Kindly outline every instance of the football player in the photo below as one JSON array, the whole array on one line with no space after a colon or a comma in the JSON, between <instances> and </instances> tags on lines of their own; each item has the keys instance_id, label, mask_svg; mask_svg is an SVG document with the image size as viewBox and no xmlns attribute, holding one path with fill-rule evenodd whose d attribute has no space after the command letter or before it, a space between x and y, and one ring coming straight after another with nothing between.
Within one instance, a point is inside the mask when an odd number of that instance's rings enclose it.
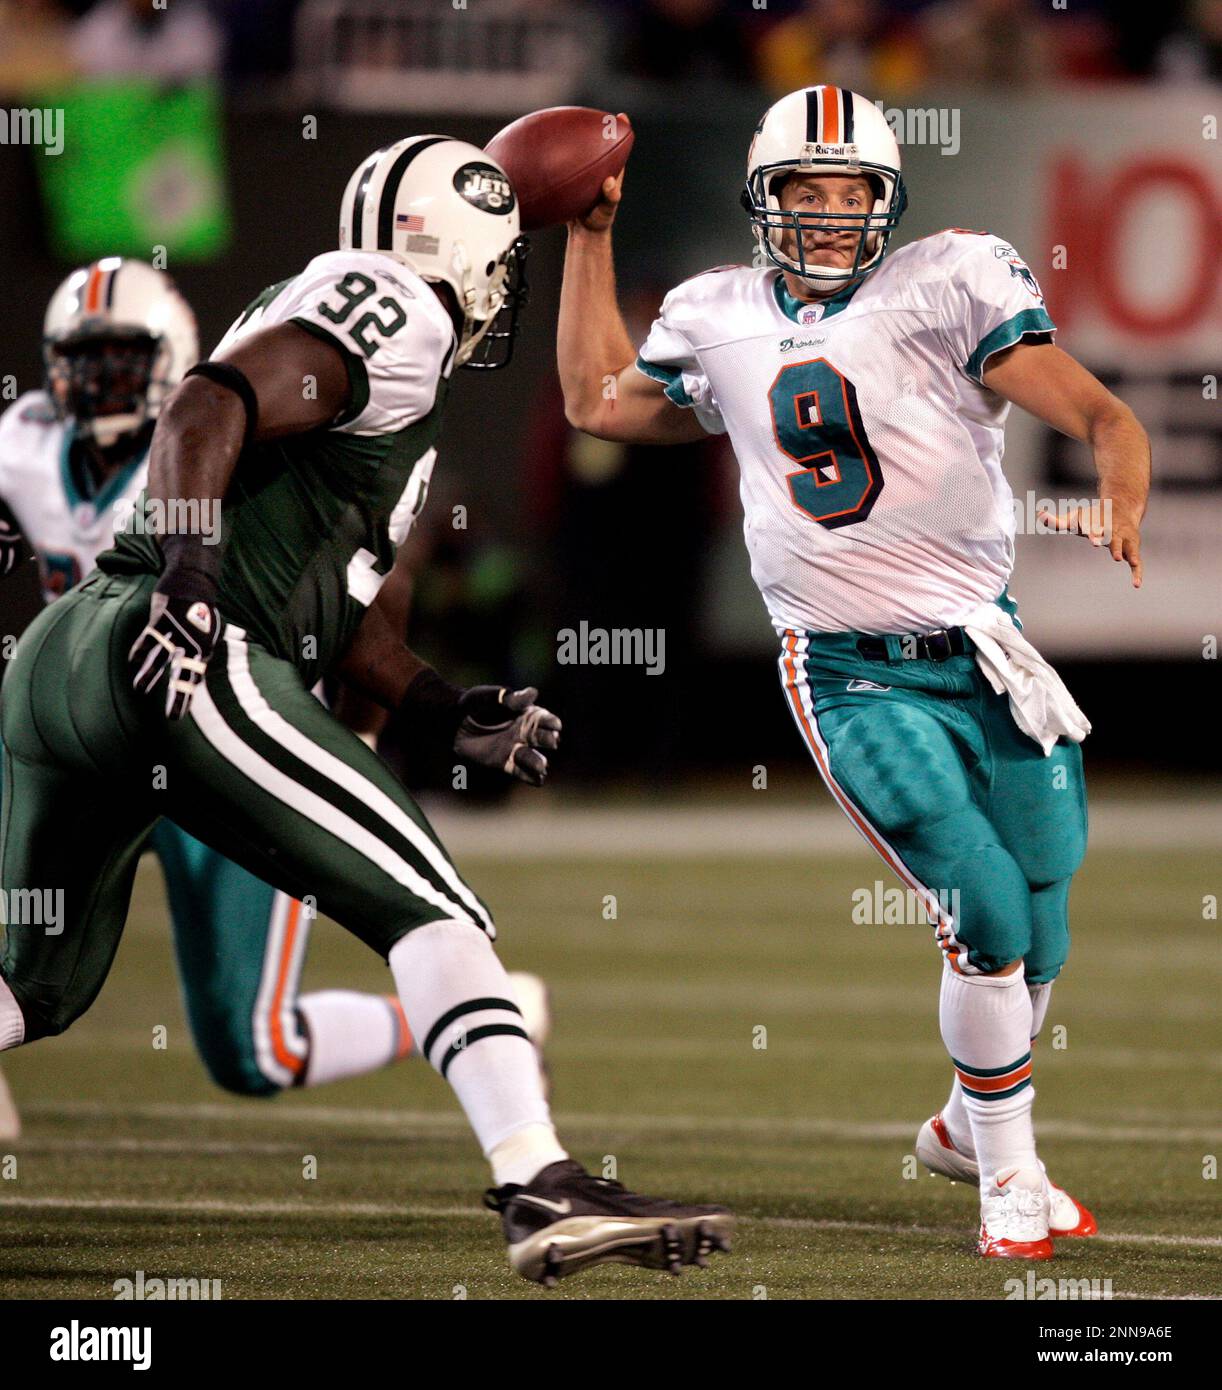
<instances>
[{"instance_id":1,"label":"football player","mask_svg":"<svg viewBox=\"0 0 1222 1390\"><path fill-rule=\"evenodd\" d=\"M353 174L341 203L339 246L265 292L236 320L211 359L192 368L161 409L150 445L148 485L130 521L90 576L37 618L20 640L6 679L2 715L8 809L0 833L0 890L62 885L65 921L58 937L12 926L0 974L0 1049L60 1032L86 1009L102 984L127 912L136 857L149 828L160 815L295 899L308 897L388 961L407 1024L422 1053L455 1090L493 1171L487 1204L500 1213L513 1269L543 1283L609 1259L678 1270L726 1244L732 1220L725 1210L640 1196L585 1172L563 1149L553 1129L536 1055L494 946L492 915L457 870L414 801L368 746L309 693L320 677L339 676L387 709L398 709L420 747L444 748L539 786L560 733L559 719L536 704L534 689L455 688L410 652L375 600L426 482L453 368L505 365L511 352L522 288L517 200L504 172L476 147L439 135L406 137L370 155ZM222 498L223 545L200 524ZM67 836L77 848L67 863L55 848Z\"/></svg>"},{"instance_id":2,"label":"football player","mask_svg":"<svg viewBox=\"0 0 1222 1390\"><path fill-rule=\"evenodd\" d=\"M934 1171L980 1185L979 1251L987 1257L1050 1257L1052 1237L1094 1233L1092 1215L1047 1180L1034 1143L1031 1050L1068 949L1067 890L1086 846L1086 803L1079 744L1089 726L1057 676L1023 636L1007 586L1014 558L1012 497L1001 468L1004 424L1011 401L1091 448L1111 529L1105 535L1092 508L1050 519L1058 529L1086 534L1141 581L1139 528L1149 487L1149 441L1132 412L1059 347L1037 281L1011 244L991 234L949 229L883 257L906 204L898 146L882 113L858 93L819 85L786 96L766 112L750 146L744 202L760 249L756 267L730 266L695 276L670 292L638 356L616 307L610 236L623 180L607 180L598 206L570 226L557 344L568 418L575 427L608 440L665 444L728 432L738 459L751 568L781 643L780 670L787 704L830 792L860 833L927 906L944 959L939 1015L955 1076L948 1104L921 1128L917 1152Z\"/></svg>"},{"instance_id":3,"label":"football player","mask_svg":"<svg viewBox=\"0 0 1222 1390\"><path fill-rule=\"evenodd\" d=\"M146 484L148 446L162 402L199 356L194 314L168 275L139 261L108 257L71 273L53 294L44 320L45 389L24 394L0 418L0 573L13 569L22 536L36 555L45 601L58 597L93 569L99 552L112 544L116 519L131 515ZM149 843L164 869L186 1011L196 1046L215 1082L238 1094L269 1095L289 1086L308 1086L361 1074L404 1056L419 1055L396 997L337 990L297 993L312 920L312 909L271 887L164 819L153 829ZM541 1046L549 1024L545 989L535 976L511 975L532 1038ZM13 1102L0 1090L0 1136L15 1126ZM389 616L406 625L406 603L400 602Z\"/></svg>"}]
</instances>

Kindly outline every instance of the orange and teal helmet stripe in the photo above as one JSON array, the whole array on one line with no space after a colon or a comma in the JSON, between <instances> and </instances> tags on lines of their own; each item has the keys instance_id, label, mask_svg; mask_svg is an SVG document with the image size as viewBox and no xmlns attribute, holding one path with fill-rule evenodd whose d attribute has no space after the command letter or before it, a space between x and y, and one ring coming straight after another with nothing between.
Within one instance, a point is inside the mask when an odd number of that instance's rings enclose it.
<instances>
[{"instance_id":1,"label":"orange and teal helmet stripe","mask_svg":"<svg viewBox=\"0 0 1222 1390\"><path fill-rule=\"evenodd\" d=\"M808 142L828 144L852 143L854 131L853 95L851 91L833 86L822 85L806 89L807 106L806 137Z\"/></svg>"}]
</instances>

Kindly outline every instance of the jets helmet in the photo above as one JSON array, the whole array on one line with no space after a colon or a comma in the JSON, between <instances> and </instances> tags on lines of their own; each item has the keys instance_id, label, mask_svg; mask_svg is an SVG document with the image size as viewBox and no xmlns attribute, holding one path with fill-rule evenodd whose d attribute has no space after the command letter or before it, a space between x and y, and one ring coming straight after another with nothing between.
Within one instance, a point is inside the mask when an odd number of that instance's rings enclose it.
<instances>
[{"instance_id":1,"label":"jets helmet","mask_svg":"<svg viewBox=\"0 0 1222 1390\"><path fill-rule=\"evenodd\" d=\"M836 86L818 85L790 93L770 107L757 127L748 156L747 181L741 200L751 218L758 246L772 262L802 278L810 287L827 292L849 285L877 266L907 204L897 141L881 110L861 95ZM793 173L865 175L874 192L873 208L865 213L783 211L779 192L786 178ZM820 265L804 247L803 231L841 229L859 232L856 251L851 267ZM785 248L788 239L793 255Z\"/></svg>"},{"instance_id":2,"label":"jets helmet","mask_svg":"<svg viewBox=\"0 0 1222 1390\"><path fill-rule=\"evenodd\" d=\"M528 244L519 234L519 211L516 196L506 173L483 149L441 134L405 137L367 157L351 176L342 200L339 236L340 249L378 251L408 265L427 281L450 286L462 318L456 365L490 368L507 365L512 352L518 312L525 299L524 262Z\"/></svg>"},{"instance_id":3,"label":"jets helmet","mask_svg":"<svg viewBox=\"0 0 1222 1390\"><path fill-rule=\"evenodd\" d=\"M195 315L168 275L141 261L109 256L72 272L53 293L44 318L43 347L47 391L60 418L73 420L77 433L105 447L136 433L157 417L165 398L199 357Z\"/></svg>"}]
</instances>

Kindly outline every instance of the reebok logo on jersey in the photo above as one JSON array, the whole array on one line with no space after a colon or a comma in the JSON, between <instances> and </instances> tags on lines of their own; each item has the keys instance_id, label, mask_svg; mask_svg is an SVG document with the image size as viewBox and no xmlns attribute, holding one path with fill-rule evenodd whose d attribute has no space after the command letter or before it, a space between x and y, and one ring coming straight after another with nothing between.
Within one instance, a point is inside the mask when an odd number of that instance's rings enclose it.
<instances>
[{"instance_id":1,"label":"reebok logo on jersey","mask_svg":"<svg viewBox=\"0 0 1222 1390\"><path fill-rule=\"evenodd\" d=\"M869 680L861 679L855 679L846 684L846 690L850 692L869 691L890 691L893 687L878 684Z\"/></svg>"},{"instance_id":2,"label":"reebok logo on jersey","mask_svg":"<svg viewBox=\"0 0 1222 1390\"><path fill-rule=\"evenodd\" d=\"M813 337L787 338L781 341L779 345L779 352L785 353L804 348L821 346L827 342L827 336L822 334Z\"/></svg>"}]
</instances>

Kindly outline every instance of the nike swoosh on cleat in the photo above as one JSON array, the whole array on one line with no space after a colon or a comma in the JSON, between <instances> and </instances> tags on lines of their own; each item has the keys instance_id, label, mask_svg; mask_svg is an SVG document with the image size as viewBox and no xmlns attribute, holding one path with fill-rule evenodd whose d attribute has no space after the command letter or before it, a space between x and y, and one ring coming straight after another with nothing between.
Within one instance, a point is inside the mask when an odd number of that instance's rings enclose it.
<instances>
[{"instance_id":1,"label":"nike swoosh on cleat","mask_svg":"<svg viewBox=\"0 0 1222 1390\"><path fill-rule=\"evenodd\" d=\"M572 1210L572 1203L569 1198L558 1202L547 1198L518 1193L515 1200L532 1204L560 1215L568 1215Z\"/></svg>"}]
</instances>

